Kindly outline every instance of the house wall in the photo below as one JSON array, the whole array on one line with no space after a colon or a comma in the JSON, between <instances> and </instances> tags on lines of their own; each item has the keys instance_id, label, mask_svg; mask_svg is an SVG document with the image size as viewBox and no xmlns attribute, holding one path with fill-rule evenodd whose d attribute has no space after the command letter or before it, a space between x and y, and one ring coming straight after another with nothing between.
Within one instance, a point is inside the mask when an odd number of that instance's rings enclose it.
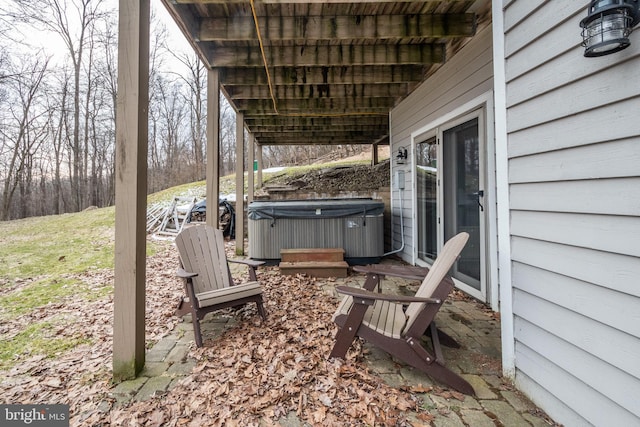
<instances>
[{"instance_id":1,"label":"house wall","mask_svg":"<svg viewBox=\"0 0 640 427\"><path fill-rule=\"evenodd\" d=\"M492 32L490 27L485 27L463 48L391 112L390 119L391 148L390 153L392 164L391 170L393 223L393 248L400 248L404 236L404 249L398 255L407 262L415 264L414 252L416 244L413 240L414 228L414 208L413 201L415 188L412 172L412 163L414 156L412 149L412 134L430 124L435 122L473 100L490 93L493 87L493 66L491 44ZM395 156L401 146L410 152L407 163L399 166L395 161ZM405 191L398 191L396 180L398 170L405 171ZM400 210L403 216L403 237L400 232Z\"/></svg>"},{"instance_id":2,"label":"house wall","mask_svg":"<svg viewBox=\"0 0 640 427\"><path fill-rule=\"evenodd\" d=\"M503 6L510 214L512 294L516 385L558 422L567 425L640 425L640 71L640 29L631 35L631 48L600 58L583 58L579 23L586 15L586 1L505 1Z\"/></svg>"}]
</instances>

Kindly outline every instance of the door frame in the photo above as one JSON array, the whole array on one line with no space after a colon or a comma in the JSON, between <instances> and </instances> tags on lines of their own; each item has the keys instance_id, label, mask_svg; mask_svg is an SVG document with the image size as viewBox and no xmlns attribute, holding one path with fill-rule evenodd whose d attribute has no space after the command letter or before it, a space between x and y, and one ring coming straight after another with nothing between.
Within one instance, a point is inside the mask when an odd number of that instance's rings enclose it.
<instances>
[{"instance_id":1,"label":"door frame","mask_svg":"<svg viewBox=\"0 0 640 427\"><path fill-rule=\"evenodd\" d=\"M447 159L445 154L444 133L458 126L471 121L477 118L478 140L478 150L479 168L478 173L479 191L486 192L486 120L483 108L478 108L464 115L444 124L438 128L438 138L441 142L438 148L441 155L441 178L438 190L439 204L439 216L441 220L439 228L439 247L443 246L446 240L446 228L456 224L457 220L456 216L458 212L451 206L447 206L448 202L445 193L447 178L453 171L448 168L452 166L453 159ZM468 284L461 278L455 280L459 289L483 301L487 301L486 258L486 216L483 206L482 211L478 206L479 224L479 236L480 290ZM484 195L480 203L485 204ZM454 168L459 167L455 163ZM471 280L475 280L471 277L467 276Z\"/></svg>"},{"instance_id":2,"label":"door frame","mask_svg":"<svg viewBox=\"0 0 640 427\"><path fill-rule=\"evenodd\" d=\"M481 188L484 188L484 219L481 233L484 234L483 248L484 252L484 259L480 291L454 278L457 288L484 302L488 302L494 310L499 311L499 297L498 276L496 188L495 173L495 153L493 92L487 92L430 122L411 133L412 165L412 194L413 216L412 237L415 242L411 256L413 265L430 265L418 257L418 237L416 161L416 145L435 135L440 137L443 131L472 118L478 115L478 128L480 139L480 157L482 162L481 173ZM444 243L443 223L440 223L438 234L438 247L441 248ZM438 214L440 218L444 219L444 203L439 203ZM438 167L439 180L441 184L444 164ZM439 200L443 200L442 196L443 186L439 184L438 193ZM438 148L438 157L442 162L442 144Z\"/></svg>"}]
</instances>

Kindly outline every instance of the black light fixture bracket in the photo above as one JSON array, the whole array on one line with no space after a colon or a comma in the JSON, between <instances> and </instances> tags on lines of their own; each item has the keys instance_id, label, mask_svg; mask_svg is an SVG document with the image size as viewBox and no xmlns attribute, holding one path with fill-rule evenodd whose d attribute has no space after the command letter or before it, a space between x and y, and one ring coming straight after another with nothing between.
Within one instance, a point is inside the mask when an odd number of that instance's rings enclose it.
<instances>
[{"instance_id":1,"label":"black light fixture bracket","mask_svg":"<svg viewBox=\"0 0 640 427\"><path fill-rule=\"evenodd\" d=\"M607 55L624 49L630 45L629 36L635 27L640 21L640 0L592 0L589 6L587 17L580 22L582 29L583 45L585 48L584 57L595 57Z\"/></svg>"},{"instance_id":2,"label":"black light fixture bracket","mask_svg":"<svg viewBox=\"0 0 640 427\"><path fill-rule=\"evenodd\" d=\"M400 147L396 156L397 164L404 164L406 160L408 157L408 152L406 148L404 147Z\"/></svg>"}]
</instances>

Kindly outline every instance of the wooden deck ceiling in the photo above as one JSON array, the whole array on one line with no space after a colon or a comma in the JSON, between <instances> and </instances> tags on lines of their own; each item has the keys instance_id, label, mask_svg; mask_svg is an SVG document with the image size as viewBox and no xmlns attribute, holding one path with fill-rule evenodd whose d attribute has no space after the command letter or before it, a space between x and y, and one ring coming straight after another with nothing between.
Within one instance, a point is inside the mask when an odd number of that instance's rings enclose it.
<instances>
[{"instance_id":1,"label":"wooden deck ceiling","mask_svg":"<svg viewBox=\"0 0 640 427\"><path fill-rule=\"evenodd\" d=\"M221 88L236 111L244 114L245 125L260 145L295 144L368 144L389 142L388 113L394 107L475 34L479 21L490 14L490 1L362 1L340 2L333 0L162 0L187 38L208 68L218 69Z\"/></svg>"}]
</instances>

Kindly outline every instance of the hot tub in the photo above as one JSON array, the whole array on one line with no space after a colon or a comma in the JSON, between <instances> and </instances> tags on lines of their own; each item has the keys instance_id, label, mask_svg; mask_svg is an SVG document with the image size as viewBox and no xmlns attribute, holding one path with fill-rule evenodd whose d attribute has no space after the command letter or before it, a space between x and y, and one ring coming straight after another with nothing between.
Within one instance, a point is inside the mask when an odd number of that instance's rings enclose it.
<instances>
[{"instance_id":1,"label":"hot tub","mask_svg":"<svg viewBox=\"0 0 640 427\"><path fill-rule=\"evenodd\" d=\"M257 201L249 204L248 213L249 256L254 260L279 261L281 249L317 248L344 248L346 261L351 264L364 264L378 262L384 253L384 202L370 199L332 199L324 200Z\"/></svg>"}]
</instances>

